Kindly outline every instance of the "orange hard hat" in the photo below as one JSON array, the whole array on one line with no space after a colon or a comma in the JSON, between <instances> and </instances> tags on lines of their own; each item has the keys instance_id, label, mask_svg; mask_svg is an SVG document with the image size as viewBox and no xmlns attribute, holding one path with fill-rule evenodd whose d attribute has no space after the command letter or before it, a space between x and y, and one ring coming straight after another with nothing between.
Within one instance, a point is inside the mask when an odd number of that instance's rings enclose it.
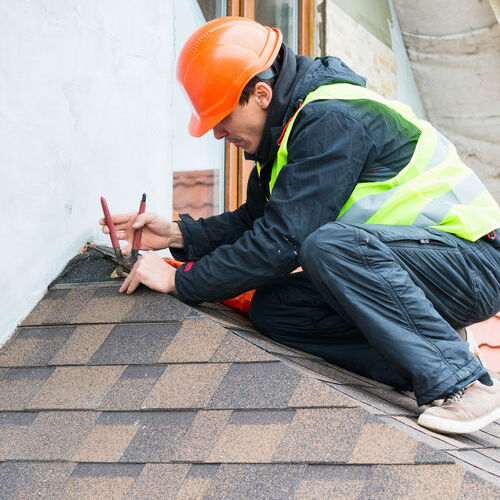
<instances>
[{"instance_id":1,"label":"orange hard hat","mask_svg":"<svg viewBox=\"0 0 500 500\"><path fill-rule=\"evenodd\" d=\"M191 136L200 137L211 129L234 109L238 103L241 93L245 86L252 78L270 67L276 58L282 44L282 35L279 29L264 26L249 18L235 17L222 17L210 21L195 31L183 46L177 65L177 78L187 93L193 109L188 129Z\"/></svg>"}]
</instances>

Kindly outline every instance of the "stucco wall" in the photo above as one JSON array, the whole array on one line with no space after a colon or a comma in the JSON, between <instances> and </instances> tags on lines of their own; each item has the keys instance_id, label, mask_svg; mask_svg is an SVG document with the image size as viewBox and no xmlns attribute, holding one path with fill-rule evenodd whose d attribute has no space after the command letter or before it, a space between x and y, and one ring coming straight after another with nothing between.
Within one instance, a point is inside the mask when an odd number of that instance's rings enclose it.
<instances>
[{"instance_id":1,"label":"stucco wall","mask_svg":"<svg viewBox=\"0 0 500 500\"><path fill-rule=\"evenodd\" d=\"M66 263L87 240L100 237L97 221L101 214L99 195L106 196L112 212L136 210L143 190L148 194L148 208L169 216L172 211L172 169L175 147L185 149L185 161L190 162L190 154L200 157L200 152L184 146L188 134L185 127L179 127L172 107L175 81L175 53L193 28L195 1L169 0L36 0L0 0L0 158L3 225L4 236L1 248L2 284L0 291L0 345L31 309Z\"/></svg>"},{"instance_id":2,"label":"stucco wall","mask_svg":"<svg viewBox=\"0 0 500 500\"><path fill-rule=\"evenodd\" d=\"M319 36L320 46L317 52L340 57L354 70L367 78L367 87L391 99L396 99L411 105L418 117L427 118L415 82L391 0L377 0L369 3L358 0L351 2L347 0L323 0L318 3Z\"/></svg>"},{"instance_id":3,"label":"stucco wall","mask_svg":"<svg viewBox=\"0 0 500 500\"><path fill-rule=\"evenodd\" d=\"M360 23L347 13L332 0L326 1L325 48L327 54L339 57L352 69L367 78L367 87L378 92L388 98L395 98L397 91L397 59L391 48L369 31Z\"/></svg>"},{"instance_id":4,"label":"stucco wall","mask_svg":"<svg viewBox=\"0 0 500 500\"><path fill-rule=\"evenodd\" d=\"M454 142L463 160L476 171L495 199L500 202L500 26L489 2L478 0L421 0L417 2L410 0L394 0L395 6L418 86L431 122L446 136Z\"/></svg>"}]
</instances>

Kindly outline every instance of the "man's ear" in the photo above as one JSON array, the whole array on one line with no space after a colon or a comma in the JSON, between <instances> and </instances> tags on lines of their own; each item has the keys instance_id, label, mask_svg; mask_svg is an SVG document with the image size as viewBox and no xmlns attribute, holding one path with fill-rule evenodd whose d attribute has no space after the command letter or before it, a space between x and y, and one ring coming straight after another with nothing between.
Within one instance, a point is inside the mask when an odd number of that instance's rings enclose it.
<instances>
[{"instance_id":1,"label":"man's ear","mask_svg":"<svg viewBox=\"0 0 500 500\"><path fill-rule=\"evenodd\" d=\"M265 110L269 107L272 97L273 91L270 85L264 82L258 82L255 86L254 91L257 101L260 107Z\"/></svg>"}]
</instances>

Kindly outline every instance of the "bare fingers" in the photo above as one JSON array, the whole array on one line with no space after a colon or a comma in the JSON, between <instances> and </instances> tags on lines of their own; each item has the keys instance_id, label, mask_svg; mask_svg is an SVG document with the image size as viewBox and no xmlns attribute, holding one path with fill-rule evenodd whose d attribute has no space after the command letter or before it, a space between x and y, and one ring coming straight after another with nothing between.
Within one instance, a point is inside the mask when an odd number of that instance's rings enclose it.
<instances>
[{"instance_id":1,"label":"bare fingers","mask_svg":"<svg viewBox=\"0 0 500 500\"><path fill-rule=\"evenodd\" d=\"M132 294L141 282L138 275L138 269L140 258L135 264L131 271L124 281L119 290L119 293L123 293L125 292L128 294Z\"/></svg>"}]
</instances>

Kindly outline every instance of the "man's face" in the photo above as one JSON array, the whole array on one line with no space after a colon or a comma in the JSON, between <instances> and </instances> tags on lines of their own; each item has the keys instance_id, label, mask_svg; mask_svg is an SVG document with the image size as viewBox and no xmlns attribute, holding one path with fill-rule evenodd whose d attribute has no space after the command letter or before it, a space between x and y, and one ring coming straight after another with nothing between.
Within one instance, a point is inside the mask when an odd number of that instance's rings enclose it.
<instances>
[{"instance_id":1,"label":"man's face","mask_svg":"<svg viewBox=\"0 0 500 500\"><path fill-rule=\"evenodd\" d=\"M231 143L249 153L255 153L260 143L267 115L267 111L272 95L272 89L266 83L260 82L256 85L254 93L250 97L248 103L244 104L238 104L233 111L213 128L214 138L219 139L226 138Z\"/></svg>"}]
</instances>

